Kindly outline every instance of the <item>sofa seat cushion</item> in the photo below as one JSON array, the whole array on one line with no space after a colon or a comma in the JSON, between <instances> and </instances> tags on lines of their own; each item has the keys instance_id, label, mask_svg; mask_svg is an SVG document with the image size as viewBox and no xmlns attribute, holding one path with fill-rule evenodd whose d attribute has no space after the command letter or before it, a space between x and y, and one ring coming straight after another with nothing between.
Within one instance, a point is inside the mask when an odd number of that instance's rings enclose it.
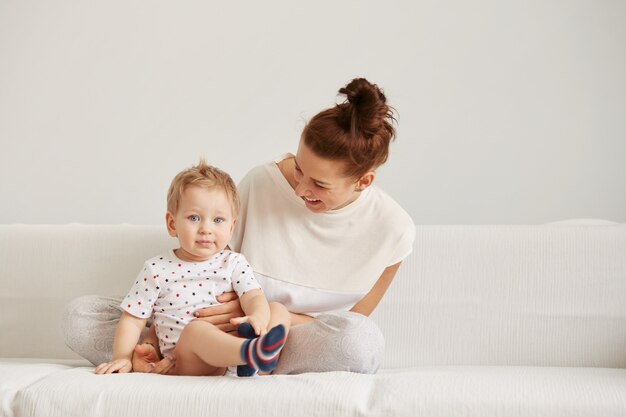
<instances>
[{"instance_id":1,"label":"sofa seat cushion","mask_svg":"<svg viewBox=\"0 0 626 417\"><path fill-rule=\"evenodd\" d=\"M16 396L26 388L54 373L71 369L69 366L55 363L38 363L29 361L5 359L3 358L0 364L0 416L5 417L12 417L13 413L12 408L15 402Z\"/></svg>"},{"instance_id":2,"label":"sofa seat cushion","mask_svg":"<svg viewBox=\"0 0 626 417\"><path fill-rule=\"evenodd\" d=\"M13 410L19 416L124 415L142 416L203 415L208 412L212 415L244 416L261 415L290 416L414 416L418 415L439 416L463 415L496 416L526 415L541 416L592 416L605 417L626 415L626 369L594 368L488 367L426 367L382 371L374 376L342 372L316 373L249 378L215 377L174 377L145 374L133 374L97 376L90 367L57 369L23 387L14 398ZM24 372L41 373L41 369L25 369Z\"/></svg>"}]
</instances>

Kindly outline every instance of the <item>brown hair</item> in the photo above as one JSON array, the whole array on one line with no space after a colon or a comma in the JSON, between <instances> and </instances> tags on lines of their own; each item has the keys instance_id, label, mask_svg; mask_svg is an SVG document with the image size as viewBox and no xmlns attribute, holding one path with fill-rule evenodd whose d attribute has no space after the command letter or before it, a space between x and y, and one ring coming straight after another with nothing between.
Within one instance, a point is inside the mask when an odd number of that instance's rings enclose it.
<instances>
[{"instance_id":1,"label":"brown hair","mask_svg":"<svg viewBox=\"0 0 626 417\"><path fill-rule=\"evenodd\" d=\"M376 85L363 78L355 78L344 87L340 89L339 93L346 96L345 101L319 113L310 120L303 130L303 141L316 155L333 160L340 160L346 162L345 175L349 177L359 177L369 171L378 167L386 162L389 152L389 145L395 136L395 130L392 123L396 121L393 109L386 104L386 98L381 89Z\"/></svg>"},{"instance_id":2,"label":"brown hair","mask_svg":"<svg viewBox=\"0 0 626 417\"><path fill-rule=\"evenodd\" d=\"M207 189L211 189L215 187L222 188L226 194L231 206L233 217L237 217L239 210L240 202L236 186L229 174L213 166L207 165L202 157L197 165L182 171L175 176L170 185L167 195L167 210L175 215L178 208L180 197L187 188L191 186L196 186Z\"/></svg>"}]
</instances>

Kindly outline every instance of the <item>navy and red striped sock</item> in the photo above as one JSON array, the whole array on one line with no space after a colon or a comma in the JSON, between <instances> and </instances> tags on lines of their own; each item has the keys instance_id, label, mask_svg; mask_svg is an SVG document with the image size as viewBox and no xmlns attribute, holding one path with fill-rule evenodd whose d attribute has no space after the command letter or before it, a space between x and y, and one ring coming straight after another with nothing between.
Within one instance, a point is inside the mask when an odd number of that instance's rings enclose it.
<instances>
[{"instance_id":1,"label":"navy and red striped sock","mask_svg":"<svg viewBox=\"0 0 626 417\"><path fill-rule=\"evenodd\" d=\"M240 354L242 359L253 368L264 372L268 372L272 370L276 367L278 356L286 341L286 332L284 326L279 324L271 329L269 332L262 336L252 339L245 340L241 348Z\"/></svg>"},{"instance_id":2,"label":"navy and red striped sock","mask_svg":"<svg viewBox=\"0 0 626 417\"><path fill-rule=\"evenodd\" d=\"M256 334L252 326L248 322L244 322L239 325L237 329L239 336L243 337L247 339L252 339L256 337ZM249 365L238 365L237 368L237 376L242 377L250 377L256 374L257 370Z\"/></svg>"}]
</instances>

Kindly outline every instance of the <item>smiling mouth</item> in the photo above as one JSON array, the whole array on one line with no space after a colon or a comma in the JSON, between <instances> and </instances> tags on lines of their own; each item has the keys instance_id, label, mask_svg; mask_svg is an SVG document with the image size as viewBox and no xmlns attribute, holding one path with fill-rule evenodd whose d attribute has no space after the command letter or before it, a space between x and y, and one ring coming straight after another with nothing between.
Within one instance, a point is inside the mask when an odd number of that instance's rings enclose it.
<instances>
[{"instance_id":1,"label":"smiling mouth","mask_svg":"<svg viewBox=\"0 0 626 417\"><path fill-rule=\"evenodd\" d=\"M317 203L321 201L322 200L316 199L311 199L304 197L300 197L305 201L311 203Z\"/></svg>"}]
</instances>

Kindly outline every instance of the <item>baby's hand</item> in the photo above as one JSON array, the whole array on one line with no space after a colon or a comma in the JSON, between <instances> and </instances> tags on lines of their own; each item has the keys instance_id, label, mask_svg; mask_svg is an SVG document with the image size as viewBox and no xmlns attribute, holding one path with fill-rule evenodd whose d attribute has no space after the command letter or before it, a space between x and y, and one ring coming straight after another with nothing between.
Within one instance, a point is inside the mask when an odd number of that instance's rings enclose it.
<instances>
[{"instance_id":1,"label":"baby's hand","mask_svg":"<svg viewBox=\"0 0 626 417\"><path fill-rule=\"evenodd\" d=\"M237 326L242 323L247 322L252 326L256 335L260 336L264 335L267 331L268 322L254 315L249 315L251 316L247 316L236 318L230 319L230 323Z\"/></svg>"},{"instance_id":2,"label":"baby's hand","mask_svg":"<svg viewBox=\"0 0 626 417\"><path fill-rule=\"evenodd\" d=\"M109 362L100 364L95 370L95 374L110 374L115 372L120 373L129 373L132 369L132 365L130 360L126 359L119 359Z\"/></svg>"}]
</instances>

